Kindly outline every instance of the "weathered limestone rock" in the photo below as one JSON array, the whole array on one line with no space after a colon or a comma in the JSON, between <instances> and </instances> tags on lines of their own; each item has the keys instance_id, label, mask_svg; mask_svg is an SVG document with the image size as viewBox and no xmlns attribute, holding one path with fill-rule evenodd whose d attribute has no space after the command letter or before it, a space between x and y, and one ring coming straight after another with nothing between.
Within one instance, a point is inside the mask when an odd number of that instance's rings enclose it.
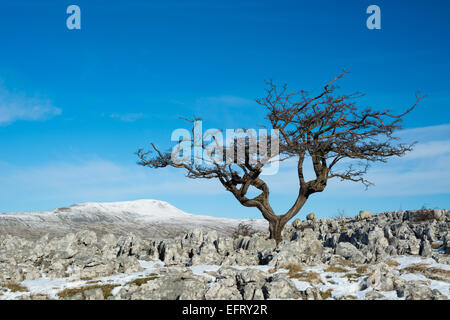
<instances>
[{"instance_id":1,"label":"weathered limestone rock","mask_svg":"<svg viewBox=\"0 0 450 320\"><path fill-rule=\"evenodd\" d=\"M263 286L262 290L266 299L298 299L301 297L301 293L297 290L293 282L284 274L276 274L271 277L267 283Z\"/></svg>"},{"instance_id":2,"label":"weathered limestone rock","mask_svg":"<svg viewBox=\"0 0 450 320\"><path fill-rule=\"evenodd\" d=\"M371 300L387 300L387 298L383 295L380 293L376 291L370 291L365 294L366 299Z\"/></svg>"},{"instance_id":3,"label":"weathered limestone rock","mask_svg":"<svg viewBox=\"0 0 450 320\"><path fill-rule=\"evenodd\" d=\"M370 287L378 291L389 291L393 290L397 288L406 282L398 276L386 263L379 263L375 265L370 265L367 271L369 277L363 283L361 289L363 290Z\"/></svg>"},{"instance_id":4,"label":"weathered limestone rock","mask_svg":"<svg viewBox=\"0 0 450 320\"><path fill-rule=\"evenodd\" d=\"M236 277L237 271L233 269L224 267L218 270L219 275L214 282L210 285L205 294L205 298L208 300L242 300L243 298L237 286L237 281Z\"/></svg>"},{"instance_id":5,"label":"weathered limestone rock","mask_svg":"<svg viewBox=\"0 0 450 320\"><path fill-rule=\"evenodd\" d=\"M263 286L269 276L269 274L260 270L250 269L246 269L239 272L236 276L238 289L241 293L244 300L264 300L264 295L262 289Z\"/></svg>"},{"instance_id":6,"label":"weathered limestone rock","mask_svg":"<svg viewBox=\"0 0 450 320\"><path fill-rule=\"evenodd\" d=\"M337 246L335 252L336 254L341 256L355 263L363 263L366 261L366 257L354 246L351 243L347 242L340 242Z\"/></svg>"},{"instance_id":7,"label":"weathered limestone rock","mask_svg":"<svg viewBox=\"0 0 450 320\"><path fill-rule=\"evenodd\" d=\"M358 215L358 219L361 220L367 219L371 218L372 215L371 215L370 211L366 210L361 210Z\"/></svg>"},{"instance_id":8,"label":"weathered limestone rock","mask_svg":"<svg viewBox=\"0 0 450 320\"><path fill-rule=\"evenodd\" d=\"M429 288L428 286L422 286L414 284L405 284L397 290L398 297L405 297L406 300L446 300L446 297L441 294L439 290Z\"/></svg>"},{"instance_id":9,"label":"weathered limestone rock","mask_svg":"<svg viewBox=\"0 0 450 320\"><path fill-rule=\"evenodd\" d=\"M421 241L419 254L424 257L430 257L432 254L432 249L430 244L428 240L425 239Z\"/></svg>"},{"instance_id":10,"label":"weathered limestone rock","mask_svg":"<svg viewBox=\"0 0 450 320\"><path fill-rule=\"evenodd\" d=\"M304 300L323 300L322 296L319 289L314 287L308 287L306 290L301 293Z\"/></svg>"},{"instance_id":11,"label":"weathered limestone rock","mask_svg":"<svg viewBox=\"0 0 450 320\"><path fill-rule=\"evenodd\" d=\"M158 300L173 300L180 299L184 300L195 299L197 300L204 299L204 295L207 285L207 279L204 277L183 273L170 273L170 274L151 280L140 286L134 286L127 291L125 290L119 292L119 295L129 299Z\"/></svg>"},{"instance_id":12,"label":"weathered limestone rock","mask_svg":"<svg viewBox=\"0 0 450 320\"><path fill-rule=\"evenodd\" d=\"M101 288L97 288L93 289L85 290L83 293L85 299L88 300L104 300L104 296L103 292Z\"/></svg>"}]
</instances>

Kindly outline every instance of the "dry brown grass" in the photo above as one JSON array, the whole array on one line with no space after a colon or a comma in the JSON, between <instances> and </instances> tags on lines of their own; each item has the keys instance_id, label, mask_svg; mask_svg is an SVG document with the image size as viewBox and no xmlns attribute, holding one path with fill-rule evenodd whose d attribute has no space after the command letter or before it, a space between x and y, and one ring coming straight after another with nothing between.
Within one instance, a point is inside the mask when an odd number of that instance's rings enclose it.
<instances>
[{"instance_id":1,"label":"dry brown grass","mask_svg":"<svg viewBox=\"0 0 450 320\"><path fill-rule=\"evenodd\" d=\"M64 289L64 290L58 293L59 298L69 298L74 296L78 294L82 295L83 299L85 299L84 292L88 290L101 288L99 289L101 289L103 293L104 299L107 299L110 295L111 297L111 293L114 288L119 286L120 285L107 284L103 285L97 285L82 287Z\"/></svg>"},{"instance_id":2,"label":"dry brown grass","mask_svg":"<svg viewBox=\"0 0 450 320\"><path fill-rule=\"evenodd\" d=\"M415 273L421 273L426 271L430 269L430 268L429 264L425 264L421 263L423 264L414 264L409 266L402 269L400 270L404 272Z\"/></svg>"},{"instance_id":3,"label":"dry brown grass","mask_svg":"<svg viewBox=\"0 0 450 320\"><path fill-rule=\"evenodd\" d=\"M431 272L433 272L443 275L450 277L450 270L448 270L437 268L431 268Z\"/></svg>"},{"instance_id":4,"label":"dry brown grass","mask_svg":"<svg viewBox=\"0 0 450 320\"><path fill-rule=\"evenodd\" d=\"M343 258L338 258L337 260L336 258L336 263L338 263L338 264L352 268L355 268L356 266L355 264L350 261Z\"/></svg>"},{"instance_id":5,"label":"dry brown grass","mask_svg":"<svg viewBox=\"0 0 450 320\"><path fill-rule=\"evenodd\" d=\"M302 266L301 266L297 264L290 264L286 265L283 265L276 268L271 269L268 271L271 275L281 269L287 269L288 271L289 276L295 275L297 273L303 271Z\"/></svg>"},{"instance_id":6,"label":"dry brown grass","mask_svg":"<svg viewBox=\"0 0 450 320\"><path fill-rule=\"evenodd\" d=\"M430 265L426 264L414 264L400 270L401 272L414 273L420 273L424 275L426 277L432 280L450 282L450 270L447 270L434 267L430 267Z\"/></svg>"},{"instance_id":7,"label":"dry brown grass","mask_svg":"<svg viewBox=\"0 0 450 320\"><path fill-rule=\"evenodd\" d=\"M98 286L97 287L102 289L104 295L104 299L107 299L110 295L111 297L111 293L114 288L120 286L118 285L106 284L108 285Z\"/></svg>"},{"instance_id":8,"label":"dry brown grass","mask_svg":"<svg viewBox=\"0 0 450 320\"><path fill-rule=\"evenodd\" d=\"M365 275L367 271L368 267L367 265L359 265L354 272L350 272L345 274L345 275L343 276L347 278L349 282L357 282L359 278Z\"/></svg>"},{"instance_id":9,"label":"dry brown grass","mask_svg":"<svg viewBox=\"0 0 450 320\"><path fill-rule=\"evenodd\" d=\"M33 300L47 300L50 298L45 294L32 294L31 296L30 294L30 299Z\"/></svg>"},{"instance_id":10,"label":"dry brown grass","mask_svg":"<svg viewBox=\"0 0 450 320\"><path fill-rule=\"evenodd\" d=\"M450 279L448 275L447 276L443 276L439 274L435 274L429 273L424 276L431 280L442 281L446 282L450 282Z\"/></svg>"},{"instance_id":11,"label":"dry brown grass","mask_svg":"<svg viewBox=\"0 0 450 320\"><path fill-rule=\"evenodd\" d=\"M136 279L127 283L127 285L131 285L133 284L139 286L140 286L148 282L149 281L154 280L158 278L158 275L156 274L150 274L149 277L141 278Z\"/></svg>"},{"instance_id":12,"label":"dry brown grass","mask_svg":"<svg viewBox=\"0 0 450 320\"><path fill-rule=\"evenodd\" d=\"M349 273L345 274L345 277L351 282L356 282L358 278L359 278L363 275L362 274L356 273Z\"/></svg>"},{"instance_id":13,"label":"dry brown grass","mask_svg":"<svg viewBox=\"0 0 450 320\"><path fill-rule=\"evenodd\" d=\"M289 265L287 267L288 271L289 270L288 274L291 276L292 276L299 273L303 271L303 270L302 266L293 264Z\"/></svg>"},{"instance_id":14,"label":"dry brown grass","mask_svg":"<svg viewBox=\"0 0 450 320\"><path fill-rule=\"evenodd\" d=\"M13 292L28 292L29 290L25 287L18 283L14 282L8 282L0 285L1 286L8 289Z\"/></svg>"},{"instance_id":15,"label":"dry brown grass","mask_svg":"<svg viewBox=\"0 0 450 320\"><path fill-rule=\"evenodd\" d=\"M68 288L63 290L58 293L58 296L61 298L69 298L74 296L78 294L81 294L83 297L84 299L84 290L85 292L86 288L79 287L77 288Z\"/></svg>"},{"instance_id":16,"label":"dry brown grass","mask_svg":"<svg viewBox=\"0 0 450 320\"><path fill-rule=\"evenodd\" d=\"M399 265L401 264L391 259L389 259L384 262L389 266L394 267L400 266Z\"/></svg>"},{"instance_id":17,"label":"dry brown grass","mask_svg":"<svg viewBox=\"0 0 450 320\"><path fill-rule=\"evenodd\" d=\"M362 266L358 266L356 269L356 272L360 274L363 274L367 272L368 266L369 265L360 265Z\"/></svg>"},{"instance_id":18,"label":"dry brown grass","mask_svg":"<svg viewBox=\"0 0 450 320\"><path fill-rule=\"evenodd\" d=\"M303 269L301 265L295 264L288 264L290 265L285 265L280 267L280 269L285 269L289 270L289 273L295 273L303 271Z\"/></svg>"},{"instance_id":19,"label":"dry brown grass","mask_svg":"<svg viewBox=\"0 0 450 320\"><path fill-rule=\"evenodd\" d=\"M320 278L320 276L318 273L311 271L303 271L303 267L301 265L295 264L291 264L287 265L281 266L277 269L287 269L289 277L297 279L311 283L323 283ZM272 273L276 271L277 270L273 269L268 272Z\"/></svg>"},{"instance_id":20,"label":"dry brown grass","mask_svg":"<svg viewBox=\"0 0 450 320\"><path fill-rule=\"evenodd\" d=\"M322 299L324 299L324 300L329 298L333 295L332 294L333 289L328 289L328 290L324 292L322 291L320 291L320 296L321 294Z\"/></svg>"},{"instance_id":21,"label":"dry brown grass","mask_svg":"<svg viewBox=\"0 0 450 320\"><path fill-rule=\"evenodd\" d=\"M338 266L331 266L327 267L324 271L327 272L335 272L337 273L348 272L348 269Z\"/></svg>"},{"instance_id":22,"label":"dry brown grass","mask_svg":"<svg viewBox=\"0 0 450 320\"><path fill-rule=\"evenodd\" d=\"M292 274L290 274L290 277L295 278L302 281L308 282L312 284L316 284L319 283L323 284L323 282L320 277L320 275L316 272L311 271L307 272L303 272Z\"/></svg>"},{"instance_id":23,"label":"dry brown grass","mask_svg":"<svg viewBox=\"0 0 450 320\"><path fill-rule=\"evenodd\" d=\"M431 248L434 249L438 249L443 246L443 243L438 242L434 242L431 244Z\"/></svg>"}]
</instances>

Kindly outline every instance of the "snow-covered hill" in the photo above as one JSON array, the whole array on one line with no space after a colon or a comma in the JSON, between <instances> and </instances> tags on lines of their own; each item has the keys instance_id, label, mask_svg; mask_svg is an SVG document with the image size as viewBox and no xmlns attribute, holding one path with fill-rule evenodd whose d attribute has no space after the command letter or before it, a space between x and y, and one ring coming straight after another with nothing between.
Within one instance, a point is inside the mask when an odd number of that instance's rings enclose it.
<instances>
[{"instance_id":1,"label":"snow-covered hill","mask_svg":"<svg viewBox=\"0 0 450 320\"><path fill-rule=\"evenodd\" d=\"M100 234L105 233L126 234L130 232L143 237L158 238L170 238L191 229L201 227L207 230L215 230L222 234L230 235L241 222L248 223L258 230L267 230L267 224L265 220L261 219L250 220L246 219L217 218L208 216L189 214L184 212L164 201L152 200L138 200L134 201L101 203L93 202L78 204L65 208L59 208L51 211L41 212L0 213L0 232L30 238L36 238L48 233L52 236L57 235L63 235L69 232L74 232L87 229L92 230Z\"/></svg>"}]
</instances>

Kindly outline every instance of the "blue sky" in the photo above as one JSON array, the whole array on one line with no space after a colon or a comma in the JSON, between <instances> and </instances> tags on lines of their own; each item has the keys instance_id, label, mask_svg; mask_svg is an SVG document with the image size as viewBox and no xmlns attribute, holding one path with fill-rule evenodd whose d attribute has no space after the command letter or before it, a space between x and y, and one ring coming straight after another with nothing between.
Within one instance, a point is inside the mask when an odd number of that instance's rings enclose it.
<instances>
[{"instance_id":1,"label":"blue sky","mask_svg":"<svg viewBox=\"0 0 450 320\"><path fill-rule=\"evenodd\" d=\"M242 207L216 183L186 180L182 171L166 169L155 171L137 166L134 152L152 141L164 148L171 147L170 135L174 129L187 126L179 117L202 116L206 128L250 128L261 124L264 112L253 100L264 94L264 80L271 78L292 88L316 91L344 68L351 72L340 84L346 93L357 90L367 93L361 104L400 111L412 104L417 89L429 95L405 121L404 140L420 141L415 151L407 157L372 167L369 175L376 185L365 192L363 186L332 183L323 193L312 196L302 213L315 212L321 217L334 216L341 209L351 216L363 208L374 212L423 207L450 207L450 175L447 165L450 159L450 26L448 1L142 1L2 1L0 8L0 212L50 209L85 201L115 201L148 198L164 200L188 212L218 216L258 218L257 210ZM271 178L273 206L281 212L294 202L296 177L288 165ZM81 9L81 30L67 30L66 25L66 7L76 3ZM381 9L381 30L366 29L366 7L376 3Z\"/></svg>"}]
</instances>

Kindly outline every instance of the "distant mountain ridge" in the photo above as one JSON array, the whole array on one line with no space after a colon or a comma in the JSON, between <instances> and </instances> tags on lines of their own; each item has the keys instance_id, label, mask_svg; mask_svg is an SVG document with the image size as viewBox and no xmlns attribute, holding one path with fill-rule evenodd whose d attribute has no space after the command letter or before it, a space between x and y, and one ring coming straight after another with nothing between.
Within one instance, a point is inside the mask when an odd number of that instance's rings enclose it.
<instances>
[{"instance_id":1,"label":"distant mountain ridge","mask_svg":"<svg viewBox=\"0 0 450 320\"><path fill-rule=\"evenodd\" d=\"M50 211L28 212L0 213L0 233L15 235L28 238L37 238L47 234L51 236L60 236L70 232L75 232L88 229L100 234L107 233L113 233L118 235L131 233L147 238L170 238L192 229L201 227L206 230L215 230L222 235L230 235L241 222L249 224L256 230L267 230L268 224L264 219L244 219L218 218L209 216L190 214L183 211L164 201L145 199L143 200L116 202L90 202L73 205L69 207L55 209Z\"/></svg>"}]
</instances>

